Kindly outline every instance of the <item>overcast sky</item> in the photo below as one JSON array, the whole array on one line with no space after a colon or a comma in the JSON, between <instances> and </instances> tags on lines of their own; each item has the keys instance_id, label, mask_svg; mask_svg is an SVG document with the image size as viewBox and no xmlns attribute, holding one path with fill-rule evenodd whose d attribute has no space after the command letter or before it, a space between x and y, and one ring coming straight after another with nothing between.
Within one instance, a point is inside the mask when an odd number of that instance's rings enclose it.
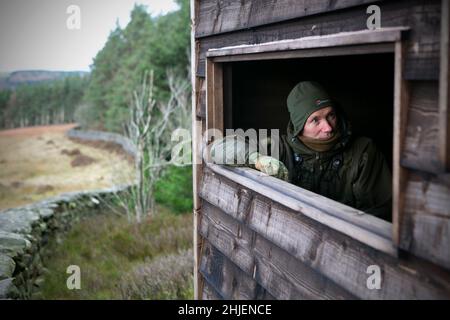
<instances>
[{"instance_id":1,"label":"overcast sky","mask_svg":"<svg viewBox=\"0 0 450 320\"><path fill-rule=\"evenodd\" d=\"M130 19L129 15L135 3L148 5L148 10L152 15L163 14L177 9L177 5L171 0L0 0L0 71L10 71L30 69L61 70L68 71L77 70L88 71L93 59L98 51L103 47L111 30L114 30L117 18L121 27L125 27ZM67 10L70 5L76 5L80 10L80 29L69 29L67 25L68 20L73 22L73 11L67 14Z\"/></svg>"}]
</instances>

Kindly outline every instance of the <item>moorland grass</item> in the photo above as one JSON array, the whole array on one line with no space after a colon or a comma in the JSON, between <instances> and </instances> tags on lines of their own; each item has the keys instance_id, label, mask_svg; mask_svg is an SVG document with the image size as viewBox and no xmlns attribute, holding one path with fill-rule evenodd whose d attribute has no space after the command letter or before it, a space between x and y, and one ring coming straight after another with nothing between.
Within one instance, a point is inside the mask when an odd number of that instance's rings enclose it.
<instances>
[{"instance_id":1,"label":"moorland grass","mask_svg":"<svg viewBox=\"0 0 450 320\"><path fill-rule=\"evenodd\" d=\"M174 214L163 206L157 206L157 213L140 224L129 223L126 217L108 213L84 219L74 226L59 244L55 240L50 245L52 254L46 262L47 272L39 294L33 298L39 299L181 299L193 299L192 278L192 261L188 262L192 252L187 250L192 247L192 216L188 214ZM69 290L66 285L67 278L71 275L65 272L70 265L78 265L81 271L81 290Z\"/></svg>"}]
</instances>

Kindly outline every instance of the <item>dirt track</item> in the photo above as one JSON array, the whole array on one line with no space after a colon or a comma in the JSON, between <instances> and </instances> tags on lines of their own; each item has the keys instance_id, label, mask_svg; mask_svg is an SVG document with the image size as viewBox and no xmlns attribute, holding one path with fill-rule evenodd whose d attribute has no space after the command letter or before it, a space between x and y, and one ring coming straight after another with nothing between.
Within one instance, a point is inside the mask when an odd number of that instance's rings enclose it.
<instances>
[{"instance_id":1,"label":"dirt track","mask_svg":"<svg viewBox=\"0 0 450 320\"><path fill-rule=\"evenodd\" d=\"M41 126L0 131L0 209L18 206L62 193L83 190L88 190L111 187L115 184L121 184L131 180L133 168L129 161L124 156L106 148L99 148L92 144L81 144L66 137L65 132L75 126L73 123L69 125Z\"/></svg>"}]
</instances>

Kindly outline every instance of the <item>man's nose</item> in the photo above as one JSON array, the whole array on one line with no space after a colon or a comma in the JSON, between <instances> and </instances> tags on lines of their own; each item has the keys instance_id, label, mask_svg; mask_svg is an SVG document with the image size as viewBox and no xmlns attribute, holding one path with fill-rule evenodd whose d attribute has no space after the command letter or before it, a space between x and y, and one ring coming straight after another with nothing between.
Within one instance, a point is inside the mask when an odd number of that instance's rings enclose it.
<instances>
[{"instance_id":1,"label":"man's nose","mask_svg":"<svg viewBox=\"0 0 450 320\"><path fill-rule=\"evenodd\" d=\"M330 132L332 131L332 127L327 120L324 120L322 123L322 131L325 132Z\"/></svg>"}]
</instances>

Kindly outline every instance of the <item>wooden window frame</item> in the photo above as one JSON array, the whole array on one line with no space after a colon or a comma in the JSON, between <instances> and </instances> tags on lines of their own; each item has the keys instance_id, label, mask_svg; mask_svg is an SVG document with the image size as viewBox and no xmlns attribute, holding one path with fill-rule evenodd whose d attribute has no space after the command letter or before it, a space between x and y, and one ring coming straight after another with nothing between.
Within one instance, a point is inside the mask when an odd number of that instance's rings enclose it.
<instances>
[{"instance_id":1,"label":"wooden window frame","mask_svg":"<svg viewBox=\"0 0 450 320\"><path fill-rule=\"evenodd\" d=\"M403 27L339 33L331 35L309 37L258 44L210 49L206 54L206 129L217 129L224 133L223 71L223 63L228 62L282 59L380 53L394 53L394 99L393 166L393 219L392 224L356 209L278 179L263 174L253 169L221 166L204 159L208 167L215 172L280 203L313 219L389 255L397 256L403 204L402 188L404 189L406 178L406 170L401 167L400 160L405 133L408 92L407 83L402 77L405 51L404 36L408 29Z\"/></svg>"},{"instance_id":2,"label":"wooden window frame","mask_svg":"<svg viewBox=\"0 0 450 320\"><path fill-rule=\"evenodd\" d=\"M450 1L442 1L441 25L440 44L440 64L439 87L439 131L438 135L439 143L439 161L441 165L440 172L450 172L450 92L450 83L449 79L450 75L450 29Z\"/></svg>"}]
</instances>

